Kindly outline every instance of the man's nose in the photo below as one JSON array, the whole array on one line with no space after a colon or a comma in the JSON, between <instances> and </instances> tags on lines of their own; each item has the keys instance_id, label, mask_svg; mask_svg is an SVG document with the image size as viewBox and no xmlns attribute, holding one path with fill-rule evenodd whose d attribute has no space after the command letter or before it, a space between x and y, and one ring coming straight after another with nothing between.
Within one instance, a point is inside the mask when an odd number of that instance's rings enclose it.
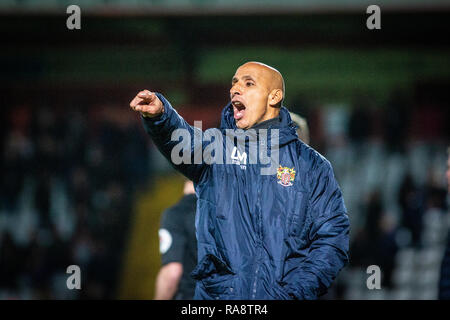
<instances>
[{"instance_id":1,"label":"man's nose","mask_svg":"<svg viewBox=\"0 0 450 320\"><path fill-rule=\"evenodd\" d=\"M237 94L240 95L242 94L242 90L240 86L236 85L234 86L230 89L230 94L232 97Z\"/></svg>"}]
</instances>

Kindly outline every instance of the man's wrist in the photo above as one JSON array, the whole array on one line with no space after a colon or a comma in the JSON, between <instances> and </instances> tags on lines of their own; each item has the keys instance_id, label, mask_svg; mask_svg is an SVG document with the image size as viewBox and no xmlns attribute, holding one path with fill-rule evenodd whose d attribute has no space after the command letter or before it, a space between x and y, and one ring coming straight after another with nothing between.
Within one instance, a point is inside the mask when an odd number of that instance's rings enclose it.
<instances>
[{"instance_id":1,"label":"man's wrist","mask_svg":"<svg viewBox=\"0 0 450 320\"><path fill-rule=\"evenodd\" d=\"M160 118L163 116L164 112L164 107L162 111L162 112L156 115L150 115L143 113L140 114L146 119L155 120L161 119Z\"/></svg>"}]
</instances>

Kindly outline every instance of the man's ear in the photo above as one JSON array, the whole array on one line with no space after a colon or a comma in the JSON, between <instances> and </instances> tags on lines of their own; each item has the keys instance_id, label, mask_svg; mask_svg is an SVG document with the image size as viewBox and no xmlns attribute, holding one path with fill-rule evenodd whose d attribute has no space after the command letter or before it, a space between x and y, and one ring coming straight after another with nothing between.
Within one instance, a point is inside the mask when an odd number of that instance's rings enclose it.
<instances>
[{"instance_id":1,"label":"man's ear","mask_svg":"<svg viewBox=\"0 0 450 320\"><path fill-rule=\"evenodd\" d=\"M280 104L283 99L283 91L280 89L273 89L269 95L269 105L274 106L276 106Z\"/></svg>"}]
</instances>

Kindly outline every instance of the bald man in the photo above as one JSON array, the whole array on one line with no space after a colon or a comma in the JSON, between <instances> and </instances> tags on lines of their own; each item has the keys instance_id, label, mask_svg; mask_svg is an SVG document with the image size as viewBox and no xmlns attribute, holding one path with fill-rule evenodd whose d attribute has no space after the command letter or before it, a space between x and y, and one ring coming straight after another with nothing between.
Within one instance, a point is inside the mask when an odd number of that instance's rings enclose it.
<instances>
[{"instance_id":1,"label":"bald man","mask_svg":"<svg viewBox=\"0 0 450 320\"><path fill-rule=\"evenodd\" d=\"M193 181L198 199L195 224L198 247L198 263L191 275L196 280L195 299L316 299L326 292L339 272L348 262L348 244L349 222L341 191L333 173L331 165L326 159L299 139L288 111L283 105L285 90L283 77L275 68L258 62L248 62L239 67L232 78L230 92L230 101L223 110L220 128L215 131L202 133L199 129L190 126L161 94L143 90L129 103L132 109L141 113L145 129L163 154L177 170ZM271 154L270 162L265 162L261 156L253 163L250 151L251 142ZM213 148L215 161L200 161L195 155L199 150L206 154ZM239 136L245 133L244 148L239 149ZM215 138L195 144L202 135ZM187 152L188 156L180 161L179 151ZM262 171L267 167L271 168L275 162L275 171ZM229 152L228 145L234 146L233 152ZM230 131L237 136L229 135Z\"/></svg>"}]
</instances>

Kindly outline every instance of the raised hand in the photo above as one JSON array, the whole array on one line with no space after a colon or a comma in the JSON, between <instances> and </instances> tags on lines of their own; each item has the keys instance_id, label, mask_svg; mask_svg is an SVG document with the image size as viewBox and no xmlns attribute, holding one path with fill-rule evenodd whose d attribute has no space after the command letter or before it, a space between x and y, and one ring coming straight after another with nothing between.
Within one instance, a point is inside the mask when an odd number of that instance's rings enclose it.
<instances>
[{"instance_id":1,"label":"raised hand","mask_svg":"<svg viewBox=\"0 0 450 320\"><path fill-rule=\"evenodd\" d=\"M141 112L143 116L152 118L160 115L164 112L164 108L163 104L160 100L156 95L156 94L148 90L144 90L139 92L136 96L130 103L130 107L135 111Z\"/></svg>"}]
</instances>

